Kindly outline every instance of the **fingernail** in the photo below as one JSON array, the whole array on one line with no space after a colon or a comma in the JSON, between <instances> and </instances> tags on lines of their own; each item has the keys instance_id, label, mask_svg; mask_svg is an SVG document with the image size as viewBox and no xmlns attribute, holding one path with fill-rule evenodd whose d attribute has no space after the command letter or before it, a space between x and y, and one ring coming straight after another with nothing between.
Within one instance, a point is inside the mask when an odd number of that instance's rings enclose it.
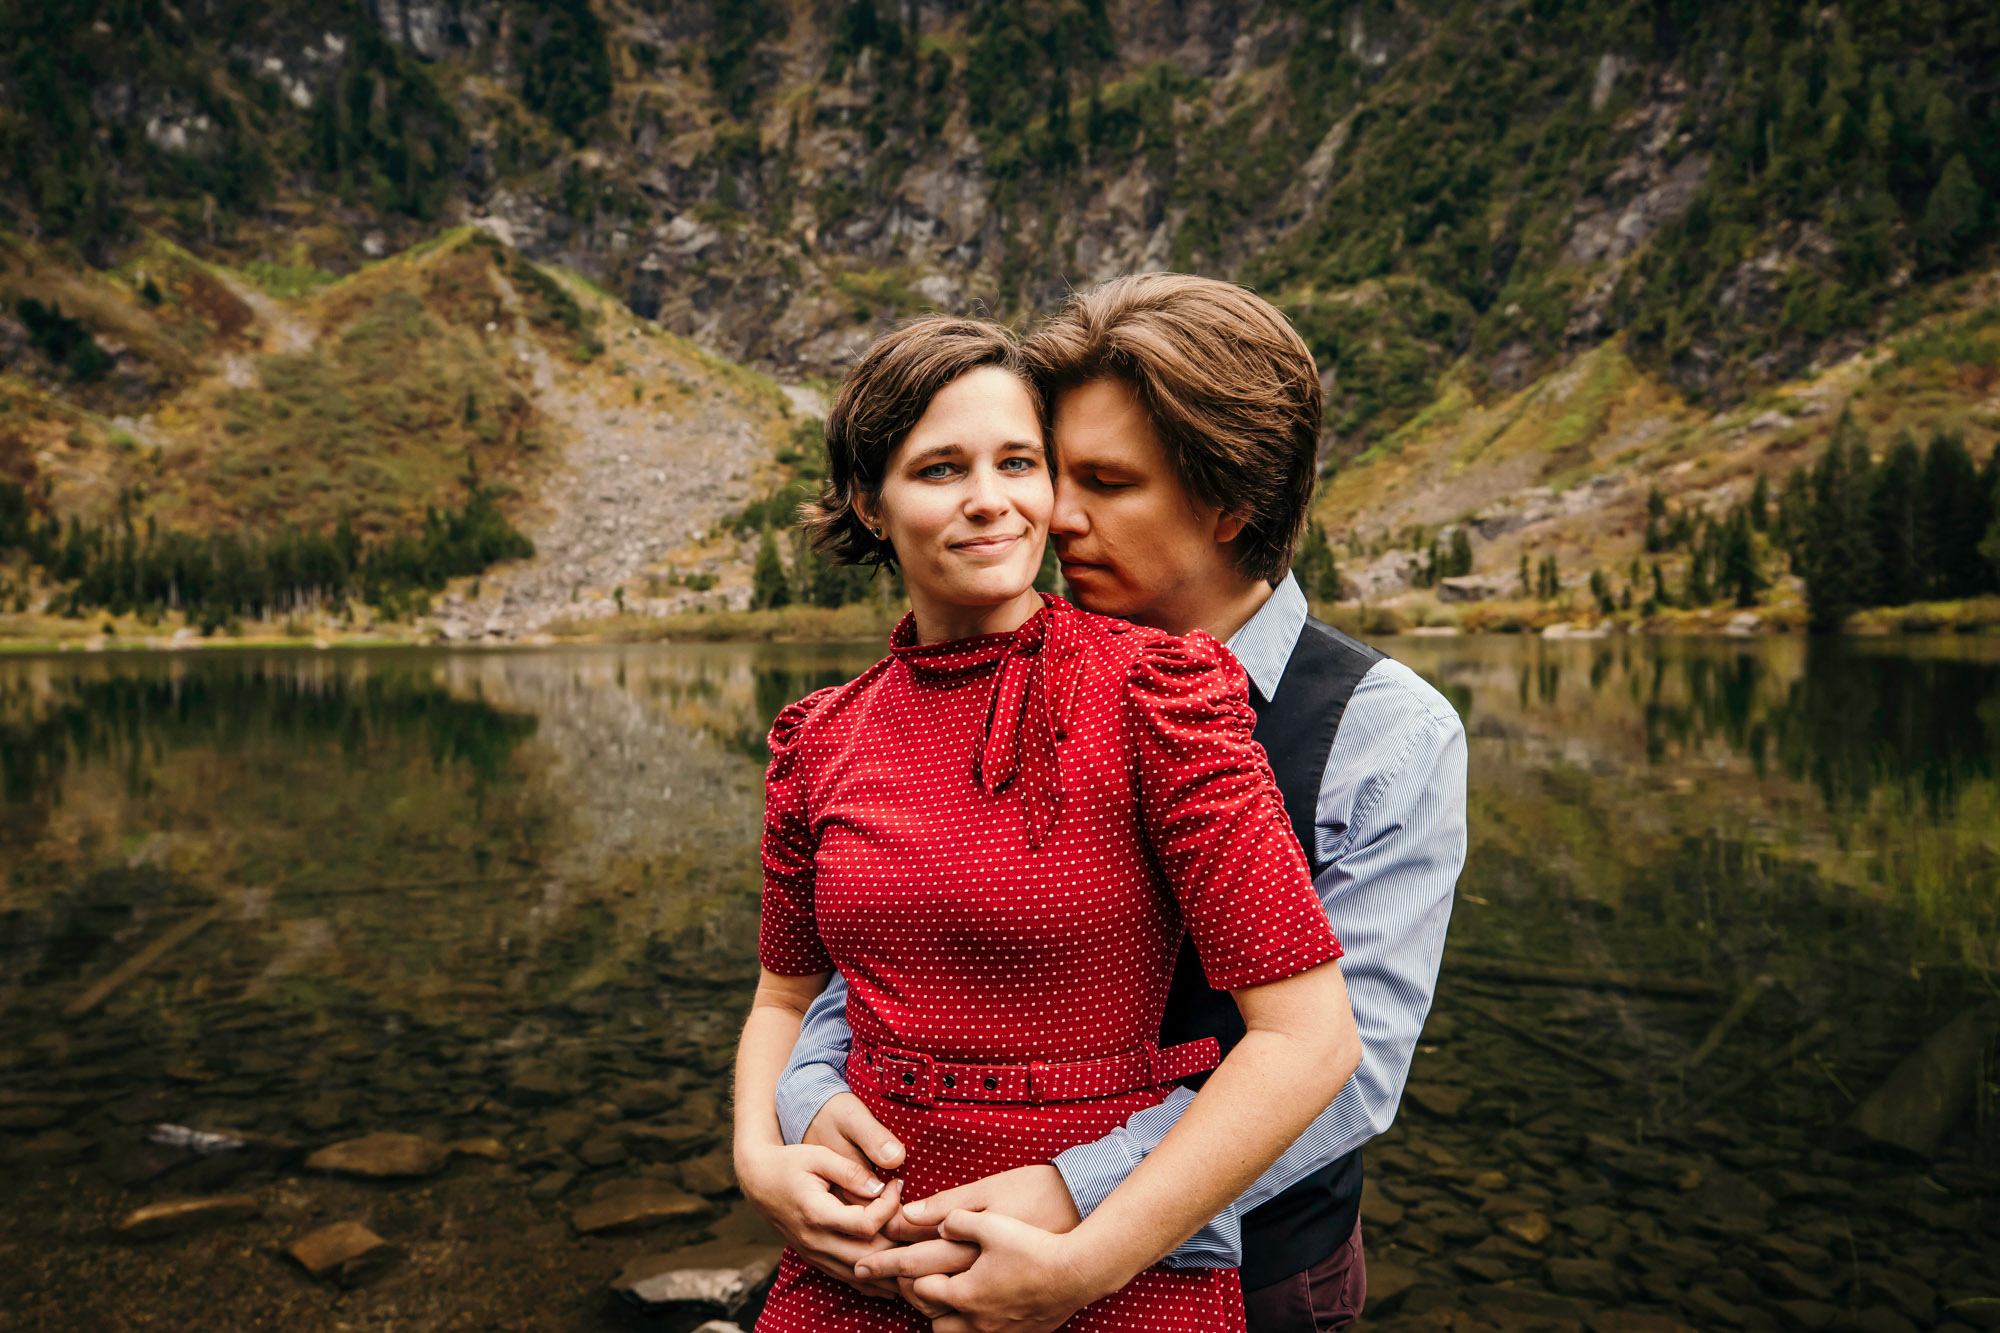
<instances>
[{"instance_id":1,"label":"fingernail","mask_svg":"<svg viewBox=\"0 0 2000 1333\"><path fill-rule=\"evenodd\" d=\"M900 1147L895 1141L891 1140L886 1142L881 1146L880 1151L885 1157L898 1154L900 1153Z\"/></svg>"},{"instance_id":2,"label":"fingernail","mask_svg":"<svg viewBox=\"0 0 2000 1333\"><path fill-rule=\"evenodd\" d=\"M927 1205L921 1201L905 1204L904 1211L911 1221L921 1221L927 1213Z\"/></svg>"},{"instance_id":3,"label":"fingernail","mask_svg":"<svg viewBox=\"0 0 2000 1333\"><path fill-rule=\"evenodd\" d=\"M884 1188L884 1184L880 1180L871 1177L867 1180L865 1188L870 1195L879 1195Z\"/></svg>"}]
</instances>

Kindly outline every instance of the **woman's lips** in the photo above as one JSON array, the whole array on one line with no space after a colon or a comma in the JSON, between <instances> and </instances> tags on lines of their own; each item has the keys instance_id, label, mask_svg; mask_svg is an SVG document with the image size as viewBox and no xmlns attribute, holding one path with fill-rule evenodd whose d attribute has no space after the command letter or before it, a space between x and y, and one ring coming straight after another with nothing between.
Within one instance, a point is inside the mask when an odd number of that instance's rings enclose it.
<instances>
[{"instance_id":1,"label":"woman's lips","mask_svg":"<svg viewBox=\"0 0 2000 1333\"><path fill-rule=\"evenodd\" d=\"M952 549L975 554L985 554L1007 549L1021 539L1019 534L1002 536L982 537L952 544Z\"/></svg>"}]
</instances>

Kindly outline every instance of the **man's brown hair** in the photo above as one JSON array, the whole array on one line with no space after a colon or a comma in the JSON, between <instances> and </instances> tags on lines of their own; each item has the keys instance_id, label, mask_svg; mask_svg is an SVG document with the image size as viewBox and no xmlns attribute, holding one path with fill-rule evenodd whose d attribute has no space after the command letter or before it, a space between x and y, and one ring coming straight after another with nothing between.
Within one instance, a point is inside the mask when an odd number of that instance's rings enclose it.
<instances>
[{"instance_id":1,"label":"man's brown hair","mask_svg":"<svg viewBox=\"0 0 2000 1333\"><path fill-rule=\"evenodd\" d=\"M1280 311L1234 283L1181 274L1151 273L1121 277L1076 293L1022 347L1050 409L1062 391L1112 377L1130 386L1159 434L1182 483L1196 498L1245 523L1238 542L1238 567L1244 575L1274 582L1285 575L1307 518L1316 469L1324 396L1311 352Z\"/></svg>"},{"instance_id":2,"label":"man's brown hair","mask_svg":"<svg viewBox=\"0 0 2000 1333\"><path fill-rule=\"evenodd\" d=\"M939 392L973 370L988 366L1002 368L1032 384L1018 343L1008 329L983 320L935 316L915 319L876 341L848 373L825 420L827 474L817 499L801 506L801 521L814 546L841 564L893 565L895 555L889 543L873 535L855 506L857 496L878 497L890 456L915 427ZM1033 394L1040 417L1043 399Z\"/></svg>"}]
</instances>

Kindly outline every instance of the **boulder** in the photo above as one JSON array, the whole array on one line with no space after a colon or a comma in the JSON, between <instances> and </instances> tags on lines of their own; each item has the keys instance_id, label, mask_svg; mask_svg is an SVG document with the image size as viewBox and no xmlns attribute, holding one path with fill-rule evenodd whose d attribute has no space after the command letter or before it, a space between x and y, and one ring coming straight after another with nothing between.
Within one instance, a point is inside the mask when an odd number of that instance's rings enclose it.
<instances>
[{"instance_id":1,"label":"boulder","mask_svg":"<svg viewBox=\"0 0 2000 1333\"><path fill-rule=\"evenodd\" d=\"M481 1137L454 1141L445 1145L446 1151L452 1154L478 1157L494 1161L505 1161L509 1154L505 1146L498 1138Z\"/></svg>"},{"instance_id":2,"label":"boulder","mask_svg":"<svg viewBox=\"0 0 2000 1333\"><path fill-rule=\"evenodd\" d=\"M1536 1210L1504 1216L1499 1225L1502 1232L1527 1245L1539 1245L1551 1235L1553 1229L1547 1218Z\"/></svg>"},{"instance_id":3,"label":"boulder","mask_svg":"<svg viewBox=\"0 0 2000 1333\"><path fill-rule=\"evenodd\" d=\"M1467 1092L1463 1088L1440 1084L1411 1082L1405 1087L1405 1098L1428 1114L1447 1120L1455 1120L1461 1115L1467 1099Z\"/></svg>"},{"instance_id":4,"label":"boulder","mask_svg":"<svg viewBox=\"0 0 2000 1333\"><path fill-rule=\"evenodd\" d=\"M734 1171L732 1155L726 1151L715 1151L679 1164L681 1183L691 1192L706 1196L715 1196L729 1193L737 1188L737 1179Z\"/></svg>"},{"instance_id":5,"label":"boulder","mask_svg":"<svg viewBox=\"0 0 2000 1333\"><path fill-rule=\"evenodd\" d=\"M1519 580L1513 575L1475 574L1440 578L1434 586L1439 602L1452 603L1476 602L1504 596L1516 588Z\"/></svg>"},{"instance_id":6,"label":"boulder","mask_svg":"<svg viewBox=\"0 0 2000 1333\"><path fill-rule=\"evenodd\" d=\"M1848 1140L1913 1158L1927 1159L1935 1155L1941 1141L1972 1104L1985 1053L2000 1025L2000 1004L1988 1004L1961 1012L1903 1061L1877 1089L1857 1105L1842 1128Z\"/></svg>"},{"instance_id":7,"label":"boulder","mask_svg":"<svg viewBox=\"0 0 2000 1333\"><path fill-rule=\"evenodd\" d=\"M730 1319L740 1315L769 1277L774 1274L779 1255L778 1249L711 1245L678 1252L641 1256L627 1264L610 1286L627 1301L653 1315L682 1319L713 1317Z\"/></svg>"},{"instance_id":8,"label":"boulder","mask_svg":"<svg viewBox=\"0 0 2000 1333\"><path fill-rule=\"evenodd\" d=\"M443 1144L415 1135L391 1132L380 1132L327 1146L308 1157L305 1164L310 1170L375 1178L418 1177L431 1175L443 1168L451 1154Z\"/></svg>"},{"instance_id":9,"label":"boulder","mask_svg":"<svg viewBox=\"0 0 2000 1333\"><path fill-rule=\"evenodd\" d=\"M649 1181L642 1188L618 1193L583 1205L572 1214L571 1223L580 1233L593 1234L632 1231L703 1216L710 1211L710 1204L701 1197L669 1189Z\"/></svg>"},{"instance_id":10,"label":"boulder","mask_svg":"<svg viewBox=\"0 0 2000 1333\"><path fill-rule=\"evenodd\" d=\"M294 1243L287 1252L313 1277L331 1277L342 1282L351 1282L394 1257L398 1249L357 1221L343 1221L314 1231Z\"/></svg>"},{"instance_id":11,"label":"boulder","mask_svg":"<svg viewBox=\"0 0 2000 1333\"><path fill-rule=\"evenodd\" d=\"M1591 1316L1587 1324L1592 1333L1695 1333L1684 1324L1669 1316L1644 1312L1602 1311Z\"/></svg>"},{"instance_id":12,"label":"boulder","mask_svg":"<svg viewBox=\"0 0 2000 1333\"><path fill-rule=\"evenodd\" d=\"M1388 1199L1372 1176L1364 1178L1359 1206L1359 1214L1362 1222L1370 1226L1393 1227L1403 1219L1406 1211L1402 1206Z\"/></svg>"},{"instance_id":13,"label":"boulder","mask_svg":"<svg viewBox=\"0 0 2000 1333\"><path fill-rule=\"evenodd\" d=\"M115 1233L122 1239L146 1240L193 1230L209 1225L241 1220L258 1215L260 1208L259 1201L247 1193L220 1196L163 1200L130 1212L114 1226Z\"/></svg>"},{"instance_id":14,"label":"boulder","mask_svg":"<svg viewBox=\"0 0 2000 1333\"><path fill-rule=\"evenodd\" d=\"M1617 1271L1612 1264L1601 1260L1577 1258L1553 1258L1547 1261L1545 1270L1548 1286L1559 1292L1576 1296L1606 1300L1618 1300L1622 1295L1622 1288Z\"/></svg>"},{"instance_id":15,"label":"boulder","mask_svg":"<svg viewBox=\"0 0 2000 1333\"><path fill-rule=\"evenodd\" d=\"M687 1077L682 1072L682 1077L675 1079L647 1080L628 1083L611 1094L611 1100L626 1116L648 1116L667 1110L680 1100Z\"/></svg>"}]
</instances>

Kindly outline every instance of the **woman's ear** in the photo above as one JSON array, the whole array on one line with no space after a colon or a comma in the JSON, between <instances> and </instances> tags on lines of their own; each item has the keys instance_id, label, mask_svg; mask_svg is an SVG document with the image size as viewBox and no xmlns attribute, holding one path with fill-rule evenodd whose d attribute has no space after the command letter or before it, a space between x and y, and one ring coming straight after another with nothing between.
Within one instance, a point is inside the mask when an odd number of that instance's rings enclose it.
<instances>
[{"instance_id":1,"label":"woman's ear","mask_svg":"<svg viewBox=\"0 0 2000 1333\"><path fill-rule=\"evenodd\" d=\"M875 510L875 499L857 490L852 496L851 507L857 518L876 540L884 540L884 530L880 519Z\"/></svg>"},{"instance_id":2,"label":"woman's ear","mask_svg":"<svg viewBox=\"0 0 2000 1333\"><path fill-rule=\"evenodd\" d=\"M1230 514L1225 513L1218 516L1215 533L1215 540L1222 545L1234 540L1242 533L1247 525L1246 520Z\"/></svg>"}]
</instances>

